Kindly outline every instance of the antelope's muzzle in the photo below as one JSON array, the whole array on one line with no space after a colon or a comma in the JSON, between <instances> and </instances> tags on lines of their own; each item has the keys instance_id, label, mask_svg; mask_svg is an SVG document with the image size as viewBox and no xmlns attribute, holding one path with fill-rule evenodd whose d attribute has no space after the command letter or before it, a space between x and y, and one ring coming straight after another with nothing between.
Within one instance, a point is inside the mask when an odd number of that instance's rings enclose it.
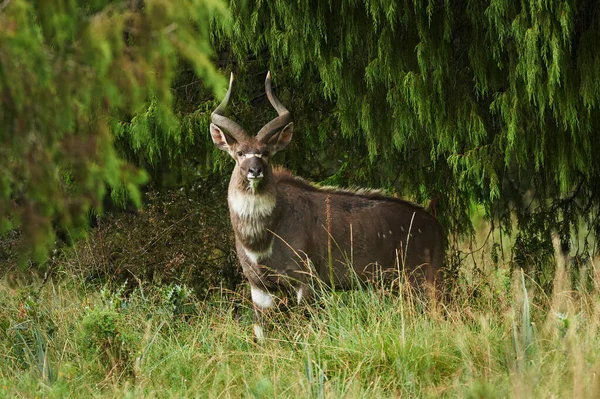
<instances>
[{"instance_id":1,"label":"antelope's muzzle","mask_svg":"<svg viewBox=\"0 0 600 399\"><path fill-rule=\"evenodd\" d=\"M252 181L256 181L260 180L264 177L262 160L257 157L253 157L247 161L249 161L248 169L247 178Z\"/></svg>"}]
</instances>

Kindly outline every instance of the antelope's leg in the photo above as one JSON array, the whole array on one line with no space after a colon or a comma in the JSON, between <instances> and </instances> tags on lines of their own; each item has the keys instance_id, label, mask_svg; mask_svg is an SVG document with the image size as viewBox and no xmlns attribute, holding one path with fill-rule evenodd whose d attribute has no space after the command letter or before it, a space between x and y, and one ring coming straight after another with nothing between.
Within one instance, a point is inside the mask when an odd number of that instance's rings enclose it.
<instances>
[{"instance_id":1,"label":"antelope's leg","mask_svg":"<svg viewBox=\"0 0 600 399\"><path fill-rule=\"evenodd\" d=\"M294 287L295 297L295 301L297 309L307 320L311 320L315 306L318 306L316 301L317 296L314 288L311 284L303 283Z\"/></svg>"},{"instance_id":2,"label":"antelope's leg","mask_svg":"<svg viewBox=\"0 0 600 399\"><path fill-rule=\"evenodd\" d=\"M254 335L257 341L262 342L265 336L264 331L265 313L274 306L273 296L268 292L261 288L255 286L251 284L251 295L253 303L253 308L254 322L253 329Z\"/></svg>"},{"instance_id":3,"label":"antelope's leg","mask_svg":"<svg viewBox=\"0 0 600 399\"><path fill-rule=\"evenodd\" d=\"M309 306L313 304L314 299L314 295L313 288L307 284L303 284L295 287L296 297L296 302L299 307L304 305Z\"/></svg>"}]
</instances>

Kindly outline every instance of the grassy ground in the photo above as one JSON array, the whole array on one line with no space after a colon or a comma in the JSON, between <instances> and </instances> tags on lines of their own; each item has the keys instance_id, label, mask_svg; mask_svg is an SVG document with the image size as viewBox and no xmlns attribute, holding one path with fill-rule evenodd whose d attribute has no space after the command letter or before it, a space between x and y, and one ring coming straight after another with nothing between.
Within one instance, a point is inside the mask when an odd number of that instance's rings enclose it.
<instances>
[{"instance_id":1,"label":"grassy ground","mask_svg":"<svg viewBox=\"0 0 600 399\"><path fill-rule=\"evenodd\" d=\"M118 288L102 289L72 277L21 286L0 282L0 397L363 397L367 398L404 397L600 397L600 296L597 285L591 284L586 291L574 289L559 266L553 297L546 297L521 273L508 274L502 267L488 275L465 275L450 304L429 308L408 292L390 293L377 287L352 292L325 294L319 306L305 312L297 310L274 317L267 342L259 346L252 340L250 304L242 294L218 292L210 302L197 301L185 287L148 285L127 293Z\"/></svg>"}]
</instances>

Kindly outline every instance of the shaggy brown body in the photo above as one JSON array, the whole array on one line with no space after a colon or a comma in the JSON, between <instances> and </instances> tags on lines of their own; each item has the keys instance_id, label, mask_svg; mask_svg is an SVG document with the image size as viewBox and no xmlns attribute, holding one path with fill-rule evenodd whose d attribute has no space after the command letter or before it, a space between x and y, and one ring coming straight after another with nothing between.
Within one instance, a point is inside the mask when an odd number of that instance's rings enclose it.
<instances>
[{"instance_id":1,"label":"shaggy brown body","mask_svg":"<svg viewBox=\"0 0 600 399\"><path fill-rule=\"evenodd\" d=\"M419 206L409 202L384 196L377 192L360 190L354 191L317 187L283 169L272 169L269 160L272 155L286 147L292 138L293 126L289 112L272 93L269 73L266 80L266 94L279 116L264 126L256 136L249 136L240 125L223 115L232 93L234 80L232 75L229 88L224 100L212 114L211 136L216 146L230 155L236 163L229 186L228 200L232 224L235 232L237 253L245 274L251 285L252 298L259 323L253 329L260 340L263 335L260 319L265 310L275 306L273 294L277 290L295 291L299 303L311 295L312 289L323 283L340 288L350 288L356 280L366 281L385 271L401 269L418 288L427 282L434 286L440 283L443 254L443 232L436 219Z\"/></svg>"},{"instance_id":2,"label":"shaggy brown body","mask_svg":"<svg viewBox=\"0 0 600 399\"><path fill-rule=\"evenodd\" d=\"M272 182L264 182L266 191L250 194L241 179L232 178L230 190L245 195L272 195L275 199L275 205L271 213L265 215L240 217L233 208L230 214L236 237L237 252L245 274L252 285L270 291L291 287L298 289L304 285L315 285L310 280L315 274L327 285L331 284L330 279L329 254L331 250L332 268L335 287L346 289L354 285L356 276L364 282L383 270L397 270L398 264L415 284L419 285L426 281L439 283L441 277L439 273L443 262L443 236L441 227L435 218L419 206L410 202L384 196L377 192L340 190L332 188L321 188L293 175L285 169L275 169L272 174ZM254 253L272 253L256 262L247 255L248 250Z\"/></svg>"}]
</instances>

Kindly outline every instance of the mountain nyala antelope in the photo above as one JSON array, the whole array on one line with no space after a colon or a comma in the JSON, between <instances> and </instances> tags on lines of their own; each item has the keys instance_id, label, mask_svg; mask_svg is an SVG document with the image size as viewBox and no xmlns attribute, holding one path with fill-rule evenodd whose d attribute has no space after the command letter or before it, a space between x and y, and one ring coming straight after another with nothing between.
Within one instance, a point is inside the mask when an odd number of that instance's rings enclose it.
<instances>
[{"instance_id":1,"label":"mountain nyala antelope","mask_svg":"<svg viewBox=\"0 0 600 399\"><path fill-rule=\"evenodd\" d=\"M235 163L228 190L228 204L235 237L237 254L245 275L250 283L255 318L254 333L259 341L263 336L262 320L266 311L276 305L278 293L293 294L299 304L312 297L314 287L322 284L339 289L350 289L356 282L367 281L387 271L402 271L416 287L439 287L443 260L444 239L441 227L437 220L421 207L410 202L385 196L376 191L362 190L348 190L316 186L282 168L271 166L270 159L289 144L292 137L293 126L291 114L272 93L270 71L266 78L266 95L279 115L262 127L256 136L251 136L238 124L224 115L234 87L233 73L225 98L211 115L210 133L214 144L233 158Z\"/></svg>"}]
</instances>

